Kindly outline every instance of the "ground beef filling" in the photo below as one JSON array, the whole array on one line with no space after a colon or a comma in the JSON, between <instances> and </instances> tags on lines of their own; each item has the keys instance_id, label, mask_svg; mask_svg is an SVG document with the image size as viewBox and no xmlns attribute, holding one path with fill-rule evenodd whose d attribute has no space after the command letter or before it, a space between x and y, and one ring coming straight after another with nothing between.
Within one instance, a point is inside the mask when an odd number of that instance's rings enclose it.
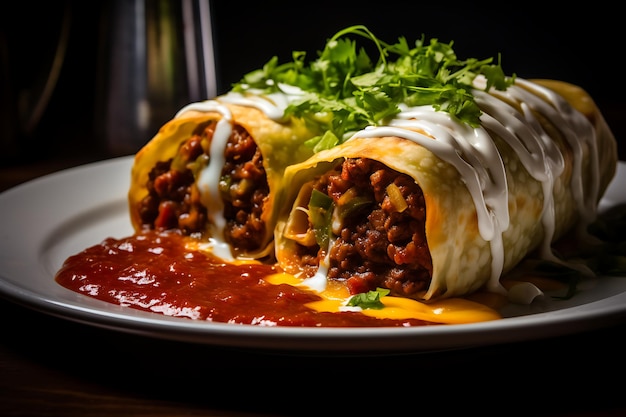
<instances>
[{"instance_id":1,"label":"ground beef filling","mask_svg":"<svg viewBox=\"0 0 626 417\"><path fill-rule=\"evenodd\" d=\"M148 195L140 202L139 213L144 228L163 230L175 229L186 235L204 236L208 231L208 219L206 207L201 203L200 194L195 181L200 172L209 163L208 151L215 129L215 121L201 127L186 141L180 147L177 155L170 160L158 162L150 171L147 185ZM261 248L265 234L265 224L261 217L263 206L268 197L269 190L262 156L255 142L243 127L235 125L224 152L225 161L220 180L220 192L224 207L224 217L227 222L223 238L233 246L234 251L253 251Z\"/></svg>"},{"instance_id":2,"label":"ground beef filling","mask_svg":"<svg viewBox=\"0 0 626 417\"><path fill-rule=\"evenodd\" d=\"M425 225L426 213L423 192L411 177L397 172L376 161L356 158L346 160L341 166L320 178L314 187L332 197L335 204L348 190L370 200L373 204L365 205L345 218L336 240L330 251L330 265L328 278L345 280L352 294L364 292L380 287L388 288L396 295L409 296L427 288L432 275L432 262L425 235ZM319 248L302 248L300 254L308 269L307 274L312 275L323 253ZM394 183L407 205L399 209L387 192L388 186Z\"/></svg>"}]
</instances>

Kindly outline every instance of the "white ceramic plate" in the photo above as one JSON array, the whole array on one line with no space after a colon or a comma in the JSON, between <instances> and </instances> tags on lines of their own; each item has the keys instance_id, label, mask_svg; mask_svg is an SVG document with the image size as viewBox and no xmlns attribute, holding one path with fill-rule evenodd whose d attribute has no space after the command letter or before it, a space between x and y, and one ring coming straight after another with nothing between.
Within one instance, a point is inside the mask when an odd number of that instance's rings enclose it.
<instances>
[{"instance_id":1,"label":"white ceramic plate","mask_svg":"<svg viewBox=\"0 0 626 417\"><path fill-rule=\"evenodd\" d=\"M569 301L541 301L528 307L509 309L502 320L472 324L403 328L312 328L264 327L193 321L188 319L163 316L103 302L61 287L54 280L54 275L66 258L109 237L121 238L133 233L128 215L126 195L129 186L132 157L122 157L66 170L28 182L0 194L0 295L33 309L70 320L121 331L167 339L224 346L290 351L387 353L396 352L420 352L471 347L551 337L584 331L626 321L626 279L609 277L599 278ZM620 161L617 174L601 203L601 210L626 202L626 163Z\"/></svg>"}]
</instances>

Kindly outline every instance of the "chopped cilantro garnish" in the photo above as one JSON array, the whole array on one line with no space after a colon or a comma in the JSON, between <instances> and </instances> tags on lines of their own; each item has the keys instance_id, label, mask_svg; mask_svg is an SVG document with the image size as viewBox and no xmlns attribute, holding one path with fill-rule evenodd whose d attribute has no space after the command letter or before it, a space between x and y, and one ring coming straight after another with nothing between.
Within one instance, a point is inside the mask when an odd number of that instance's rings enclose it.
<instances>
[{"instance_id":1,"label":"chopped cilantro garnish","mask_svg":"<svg viewBox=\"0 0 626 417\"><path fill-rule=\"evenodd\" d=\"M350 306L356 306L360 307L364 309L380 309L384 308L384 304L379 300L390 293L389 289L382 288L378 287L375 291L369 291L366 293L361 293L357 294L350 298L347 305Z\"/></svg>"},{"instance_id":2,"label":"chopped cilantro garnish","mask_svg":"<svg viewBox=\"0 0 626 417\"><path fill-rule=\"evenodd\" d=\"M333 146L343 141L353 132L368 126L383 125L400 111L399 104L403 103L409 106L432 105L435 110L447 112L454 117L472 126L478 126L481 113L471 92L473 79L480 74L486 77L488 89L492 87L503 90L514 82L515 76L506 77L499 62L495 65L492 58L459 60L452 47L453 43L441 43L435 38L427 42L423 34L412 48L403 36L394 44L389 44L379 39L365 26L355 25L337 32L326 44L315 60L306 62L306 52L298 51L292 52L293 62L279 64L277 57L273 57L260 69L248 73L237 83L233 85L233 91L243 92L252 89L267 93L280 92L284 85L296 86L306 93L292 102L285 111L286 116L292 115L320 127L327 133L312 140L308 144L318 150ZM378 59L372 60L363 46L357 49L356 41L350 39L348 35L356 35L371 41L378 52Z\"/></svg>"}]
</instances>

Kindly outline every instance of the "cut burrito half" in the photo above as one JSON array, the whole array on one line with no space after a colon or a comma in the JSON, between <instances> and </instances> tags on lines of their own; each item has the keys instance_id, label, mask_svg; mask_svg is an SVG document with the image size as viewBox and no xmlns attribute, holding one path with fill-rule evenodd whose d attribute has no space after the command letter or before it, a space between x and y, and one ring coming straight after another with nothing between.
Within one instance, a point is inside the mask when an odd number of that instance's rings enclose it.
<instances>
[{"instance_id":1,"label":"cut burrito half","mask_svg":"<svg viewBox=\"0 0 626 417\"><path fill-rule=\"evenodd\" d=\"M315 133L301 121L294 117L283 119L284 108L288 103L285 95L258 96L231 92L212 100L190 104L182 109L136 154L131 175L131 184L128 196L131 220L136 232L146 229L173 230L198 238L198 242L206 242L214 254L225 259L260 259L273 256L273 234L275 222L275 208L273 195L279 185L286 165L307 159L313 152L303 143Z\"/></svg>"},{"instance_id":2,"label":"cut burrito half","mask_svg":"<svg viewBox=\"0 0 626 417\"><path fill-rule=\"evenodd\" d=\"M597 204L616 170L617 156L615 139L590 96L579 87L559 81L518 79L504 91L485 89L483 76L474 79L474 98L482 112L479 126L473 127L429 106L402 107L402 111L386 125L363 129L338 146L319 152L304 162L288 167L285 173L287 209L281 214L276 229L276 257L281 268L304 279L307 285L322 291L329 280L343 280L352 294L367 292L380 287L390 289L392 294L424 300L466 295L482 288L505 294L499 278L535 249L546 258L555 259L550 245L577 224L582 232L595 217Z\"/></svg>"}]
</instances>

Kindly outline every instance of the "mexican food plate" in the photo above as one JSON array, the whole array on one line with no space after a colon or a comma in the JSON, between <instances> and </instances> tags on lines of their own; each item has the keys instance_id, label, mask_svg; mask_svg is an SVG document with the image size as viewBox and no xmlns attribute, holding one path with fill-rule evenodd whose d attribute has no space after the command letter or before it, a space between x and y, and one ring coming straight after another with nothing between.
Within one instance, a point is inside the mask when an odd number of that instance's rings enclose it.
<instances>
[{"instance_id":1,"label":"mexican food plate","mask_svg":"<svg viewBox=\"0 0 626 417\"><path fill-rule=\"evenodd\" d=\"M0 204L2 208L0 266L0 294L9 300L44 313L89 325L158 338L213 345L295 352L352 352L375 353L415 352L462 348L524 341L581 332L618 323L626 319L626 280L618 277L604 276L586 284L574 297L566 300L546 299L526 305L514 305L503 310L501 319L475 323L408 327L318 328L245 325L192 320L147 312L105 302L65 288L55 282L54 276L68 257L108 237L122 238L134 232L128 216L127 192L129 187L129 174L133 161L132 157L122 157L64 170L20 185L0 194ZM617 172L600 203L600 213L626 203L626 163L619 162Z\"/></svg>"}]
</instances>

